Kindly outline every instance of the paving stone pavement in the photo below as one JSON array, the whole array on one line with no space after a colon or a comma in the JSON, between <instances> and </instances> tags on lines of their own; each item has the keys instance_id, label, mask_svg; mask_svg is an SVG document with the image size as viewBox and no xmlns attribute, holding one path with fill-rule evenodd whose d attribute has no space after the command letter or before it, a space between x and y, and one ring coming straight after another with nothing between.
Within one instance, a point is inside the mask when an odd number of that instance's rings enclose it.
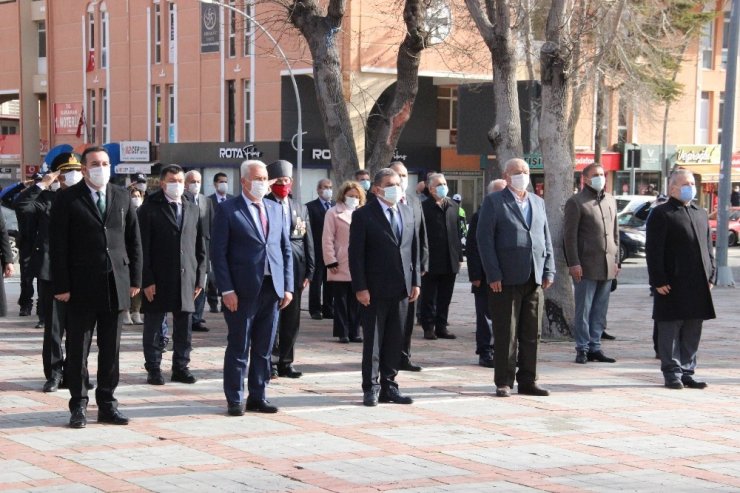
<instances>
[{"instance_id":1,"label":"paving stone pavement","mask_svg":"<svg viewBox=\"0 0 740 493\"><path fill-rule=\"evenodd\" d=\"M412 406L382 404L375 408L362 407L360 384L361 344L338 344L331 336L331 320L313 321L304 312L295 365L306 374L300 379L278 378L269 385L268 398L282 410L274 415L228 416L220 383L226 327L220 314L208 314L209 333L195 333L191 368L200 381L192 386L168 382L162 387L147 386L141 351L141 326L125 327L122 339L120 409L132 419L128 428L96 424L96 407L91 403L87 429L68 429L67 390L44 395L40 353L42 334L28 318L0 318L0 490L52 492L140 491L257 492L372 492L456 493L478 491L527 492L578 492L637 491L657 492L740 491L740 372L737 362L740 322L737 290L714 289L719 320L706 322L697 375L710 383L707 390L665 390L651 345L651 300L644 284L623 284L612 296L608 329L618 340L604 342L605 351L619 360L616 364L575 365L572 341L544 341L540 355L540 383L551 390L551 397L514 396L504 399L494 397L493 371L476 365L473 302L468 283L457 283L451 311L451 330L459 336L456 340L425 341L418 326L413 341L413 360L425 368L421 373L401 373L398 380L402 390L416 399ZM166 378L172 352L164 354ZM89 364L94 376L97 353L93 353ZM7 285L10 300L17 286Z\"/></svg>"}]
</instances>

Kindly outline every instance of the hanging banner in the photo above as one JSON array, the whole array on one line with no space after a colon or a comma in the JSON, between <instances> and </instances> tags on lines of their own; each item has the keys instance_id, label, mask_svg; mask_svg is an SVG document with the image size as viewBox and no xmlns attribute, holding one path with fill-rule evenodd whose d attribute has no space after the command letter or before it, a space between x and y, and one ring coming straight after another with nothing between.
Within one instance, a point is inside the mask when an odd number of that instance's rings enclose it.
<instances>
[{"instance_id":1,"label":"hanging banner","mask_svg":"<svg viewBox=\"0 0 740 493\"><path fill-rule=\"evenodd\" d=\"M201 14L200 19L200 25L201 31L200 35L201 43L201 53L212 53L219 52L220 48L220 23L219 6L214 4L208 4L200 3Z\"/></svg>"},{"instance_id":2,"label":"hanging banner","mask_svg":"<svg viewBox=\"0 0 740 493\"><path fill-rule=\"evenodd\" d=\"M82 103L54 103L53 107L54 115L54 133L57 135L76 135L78 129L78 125L83 111Z\"/></svg>"}]
</instances>

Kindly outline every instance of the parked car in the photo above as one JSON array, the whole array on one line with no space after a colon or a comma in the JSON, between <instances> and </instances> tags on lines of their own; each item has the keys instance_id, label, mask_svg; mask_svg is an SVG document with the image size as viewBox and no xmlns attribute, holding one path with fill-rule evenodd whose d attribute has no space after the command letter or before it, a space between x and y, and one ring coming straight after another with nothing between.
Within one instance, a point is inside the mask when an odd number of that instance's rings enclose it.
<instances>
[{"instance_id":1,"label":"parked car","mask_svg":"<svg viewBox=\"0 0 740 493\"><path fill-rule=\"evenodd\" d=\"M625 212L632 212L644 205L646 203L652 203L657 198L652 195L614 195L617 205L617 213L619 214Z\"/></svg>"},{"instance_id":2,"label":"parked car","mask_svg":"<svg viewBox=\"0 0 740 493\"><path fill-rule=\"evenodd\" d=\"M645 219L642 219L633 212L623 212L617 216L619 227L619 262L621 263L628 258L635 257L645 257L646 238L645 227Z\"/></svg>"},{"instance_id":3,"label":"parked car","mask_svg":"<svg viewBox=\"0 0 740 493\"><path fill-rule=\"evenodd\" d=\"M19 235L18 228L18 223L15 211L5 206L1 206L3 217L4 217L7 230L9 237L11 249L13 253L13 257L14 263L17 263L19 259L19 253L17 245L17 240Z\"/></svg>"},{"instance_id":4,"label":"parked car","mask_svg":"<svg viewBox=\"0 0 740 493\"><path fill-rule=\"evenodd\" d=\"M729 220L728 225L729 229L728 234L728 246L734 246L738 244L738 238L740 238L740 207L731 207L729 213ZM717 224L717 217L718 211L716 210L709 215L709 224L711 232L712 241L716 244L717 234L716 228Z\"/></svg>"}]
</instances>

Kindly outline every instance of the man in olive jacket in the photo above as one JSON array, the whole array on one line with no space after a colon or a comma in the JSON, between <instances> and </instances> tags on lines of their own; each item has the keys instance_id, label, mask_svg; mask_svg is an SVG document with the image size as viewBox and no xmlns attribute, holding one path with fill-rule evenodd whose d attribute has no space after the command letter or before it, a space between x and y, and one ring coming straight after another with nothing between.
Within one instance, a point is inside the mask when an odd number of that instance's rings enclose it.
<instances>
[{"instance_id":1,"label":"man in olive jacket","mask_svg":"<svg viewBox=\"0 0 740 493\"><path fill-rule=\"evenodd\" d=\"M606 356L601 350L601 340L606 324L606 318L612 281L618 274L618 253L619 235L616 214L616 203L613 196L604 191L605 177L603 167L593 162L583 170L584 188L566 202L564 214L564 242L566 259L570 274L574 282L575 306L575 321L576 363L584 364L588 361L608 362L613 364L614 359Z\"/></svg>"}]
</instances>

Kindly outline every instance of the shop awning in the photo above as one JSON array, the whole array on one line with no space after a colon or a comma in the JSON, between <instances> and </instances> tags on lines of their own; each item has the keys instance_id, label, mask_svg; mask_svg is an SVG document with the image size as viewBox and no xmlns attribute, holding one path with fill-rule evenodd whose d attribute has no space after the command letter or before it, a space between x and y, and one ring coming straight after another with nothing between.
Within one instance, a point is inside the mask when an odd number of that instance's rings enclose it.
<instances>
[{"instance_id":1,"label":"shop awning","mask_svg":"<svg viewBox=\"0 0 740 493\"><path fill-rule=\"evenodd\" d=\"M701 183L718 183L721 175L720 164L705 164L691 165L681 164L680 166L690 170L693 174L701 176ZM732 174L731 182L740 182L740 159L737 159L737 164L735 158L733 155Z\"/></svg>"}]
</instances>

